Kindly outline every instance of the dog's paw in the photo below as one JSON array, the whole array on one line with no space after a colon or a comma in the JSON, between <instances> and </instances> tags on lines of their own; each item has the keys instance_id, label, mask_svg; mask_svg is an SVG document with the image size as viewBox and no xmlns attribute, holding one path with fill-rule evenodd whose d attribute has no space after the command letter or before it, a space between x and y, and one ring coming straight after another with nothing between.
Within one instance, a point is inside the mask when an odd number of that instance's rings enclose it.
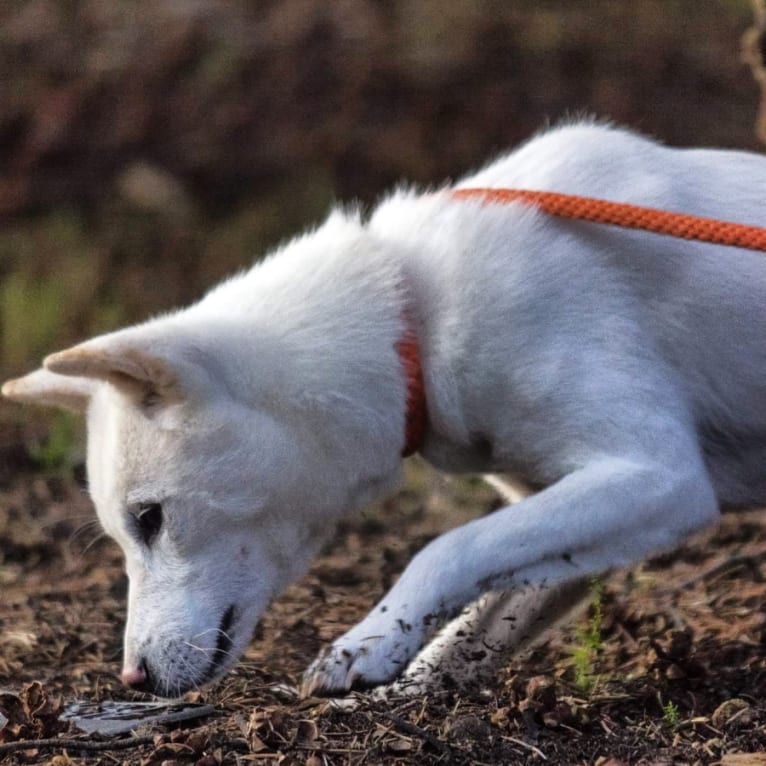
<instances>
[{"instance_id":1,"label":"dog's paw","mask_svg":"<svg viewBox=\"0 0 766 766\"><path fill-rule=\"evenodd\" d=\"M418 644L414 637L399 635L394 637L383 635L369 635L360 639L355 639L351 630L321 653L304 673L301 691L302 696L342 694L353 689L368 689L388 682L396 678L407 665L418 648Z\"/></svg>"}]
</instances>

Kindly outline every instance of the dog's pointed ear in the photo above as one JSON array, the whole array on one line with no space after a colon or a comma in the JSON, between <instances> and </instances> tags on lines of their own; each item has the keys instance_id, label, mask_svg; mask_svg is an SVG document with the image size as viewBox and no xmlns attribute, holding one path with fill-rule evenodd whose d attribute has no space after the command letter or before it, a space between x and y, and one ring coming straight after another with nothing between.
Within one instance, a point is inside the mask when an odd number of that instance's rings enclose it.
<instances>
[{"instance_id":1,"label":"dog's pointed ear","mask_svg":"<svg viewBox=\"0 0 766 766\"><path fill-rule=\"evenodd\" d=\"M39 369L21 378L10 380L3 384L1 392L3 396L14 401L38 404L57 407L78 413L84 413L97 384L92 380L81 378L58 375L45 369Z\"/></svg>"},{"instance_id":2,"label":"dog's pointed ear","mask_svg":"<svg viewBox=\"0 0 766 766\"><path fill-rule=\"evenodd\" d=\"M60 376L69 376L107 382L142 405L147 406L183 401L187 396L188 388L182 380L181 367L186 365L175 364L161 352L152 348L154 344L140 333L128 332L104 336L49 356L44 361L45 369Z\"/></svg>"}]
</instances>

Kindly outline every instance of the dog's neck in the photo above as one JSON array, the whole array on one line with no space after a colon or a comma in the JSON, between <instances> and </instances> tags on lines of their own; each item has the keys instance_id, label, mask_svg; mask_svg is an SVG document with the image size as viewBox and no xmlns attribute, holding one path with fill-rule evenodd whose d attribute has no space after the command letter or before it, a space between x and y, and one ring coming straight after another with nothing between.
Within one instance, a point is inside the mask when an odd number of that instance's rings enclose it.
<instances>
[{"instance_id":1,"label":"dog's neck","mask_svg":"<svg viewBox=\"0 0 766 766\"><path fill-rule=\"evenodd\" d=\"M405 332L397 347L404 372L406 381L405 442L402 451L402 457L408 457L416 453L421 447L423 442L426 424L426 408L425 391L419 344L411 323L405 316Z\"/></svg>"},{"instance_id":2,"label":"dog's neck","mask_svg":"<svg viewBox=\"0 0 766 766\"><path fill-rule=\"evenodd\" d=\"M352 462L360 463L354 475L395 471L400 458L420 450L427 426L417 307L406 304L417 299L410 293L404 248L374 233L355 215L336 212L309 238L297 239L244 275L223 284L190 309L206 327L210 318L233 317L224 338L218 338L213 356L221 359L229 385L249 405L290 418L300 432L323 433L328 441L338 444L338 460L347 472ZM254 354L253 364L241 364L242 354Z\"/></svg>"}]
</instances>

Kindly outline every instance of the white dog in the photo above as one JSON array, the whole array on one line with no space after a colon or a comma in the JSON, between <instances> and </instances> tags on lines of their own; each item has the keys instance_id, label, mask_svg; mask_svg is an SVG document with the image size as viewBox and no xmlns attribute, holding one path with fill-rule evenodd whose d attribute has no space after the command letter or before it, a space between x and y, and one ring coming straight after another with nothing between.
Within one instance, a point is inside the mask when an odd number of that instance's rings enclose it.
<instances>
[{"instance_id":1,"label":"white dog","mask_svg":"<svg viewBox=\"0 0 766 766\"><path fill-rule=\"evenodd\" d=\"M446 471L507 473L536 491L529 498L444 534L422 550L372 612L321 655L306 673L306 691L336 691L395 680L421 681L437 670L513 646L571 604L583 578L669 547L716 521L720 507L766 503L766 254L553 218L527 204L500 205L400 190L384 200L367 219L357 211L336 211L314 232L297 238L245 273L228 280L191 307L95 339L46 358L44 368L2 387L11 399L57 405L87 413L89 486L103 527L124 549L130 585L123 681L161 695L176 695L219 676L238 659L269 600L305 571L341 516L390 492L400 478L404 443ZM574 193L766 227L766 157L729 151L670 149L626 131L589 123L553 128L458 185L462 187L516 187Z\"/></svg>"}]
</instances>

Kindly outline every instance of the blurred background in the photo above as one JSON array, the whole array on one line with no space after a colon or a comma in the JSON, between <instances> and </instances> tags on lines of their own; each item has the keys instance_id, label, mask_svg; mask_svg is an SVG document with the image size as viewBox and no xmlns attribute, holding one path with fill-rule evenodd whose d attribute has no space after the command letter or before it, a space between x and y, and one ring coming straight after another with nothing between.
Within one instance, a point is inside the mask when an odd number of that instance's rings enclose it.
<instances>
[{"instance_id":1,"label":"blurred background","mask_svg":"<svg viewBox=\"0 0 766 766\"><path fill-rule=\"evenodd\" d=\"M359 199L368 204L400 179L429 184L464 173L551 122L582 112L606 117L673 143L758 149L754 127L760 93L741 52L742 35L754 21L751 0L588 0L258 0L4 0L0 5L0 380L28 370L46 353L83 338L194 299L219 278L245 266L284 237L320 219L335 200ZM0 422L29 423L21 408L2 405Z\"/></svg>"}]
</instances>

